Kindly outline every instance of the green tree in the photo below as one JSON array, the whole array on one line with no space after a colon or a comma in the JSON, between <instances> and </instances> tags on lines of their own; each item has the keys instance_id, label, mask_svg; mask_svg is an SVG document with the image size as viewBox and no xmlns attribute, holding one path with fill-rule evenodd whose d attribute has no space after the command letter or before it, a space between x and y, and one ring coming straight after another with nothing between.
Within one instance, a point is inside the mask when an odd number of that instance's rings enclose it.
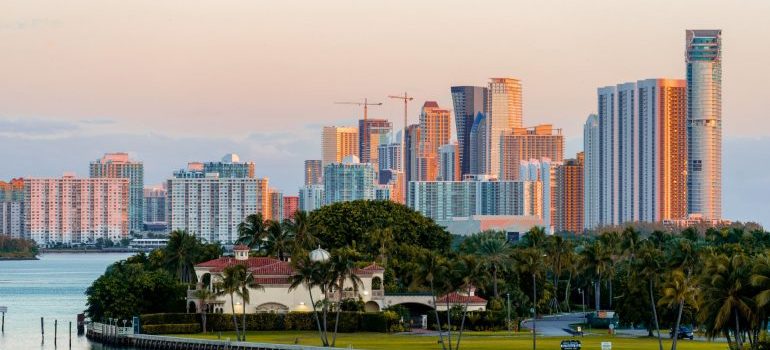
<instances>
[{"instance_id":1,"label":"green tree","mask_svg":"<svg viewBox=\"0 0 770 350\"><path fill-rule=\"evenodd\" d=\"M673 308L677 308L677 317L673 331L677 332L680 326L682 313L685 304L696 306L695 297L695 286L691 278L681 269L677 269L670 272L667 277L666 282L663 287L663 293L658 305L664 305ZM674 335L671 349L676 350L678 336Z\"/></svg>"},{"instance_id":2,"label":"green tree","mask_svg":"<svg viewBox=\"0 0 770 350\"><path fill-rule=\"evenodd\" d=\"M175 230L170 233L168 245L162 250L163 266L174 273L185 284L195 283L196 279L194 271L194 265L200 262L216 258L222 253L221 246L214 244L204 244L197 238L185 231Z\"/></svg>"},{"instance_id":3,"label":"green tree","mask_svg":"<svg viewBox=\"0 0 770 350\"><path fill-rule=\"evenodd\" d=\"M293 235L281 222L269 220L267 226L267 233L264 242L264 251L269 256L277 256L280 261L285 261L286 253L292 251L293 245Z\"/></svg>"},{"instance_id":4,"label":"green tree","mask_svg":"<svg viewBox=\"0 0 770 350\"><path fill-rule=\"evenodd\" d=\"M432 299L432 304L436 306L437 293L441 293L449 280L448 276L449 272L448 262L445 257L434 251L423 249L415 266L414 272L415 276L414 282L416 286L423 286L427 285L430 291ZM452 350L451 329L451 323L447 328L448 340L445 342L443 338L443 333L441 323L437 309L438 308L434 307L434 313L437 325L439 337L439 342L444 350Z\"/></svg>"},{"instance_id":5,"label":"green tree","mask_svg":"<svg viewBox=\"0 0 770 350\"><path fill-rule=\"evenodd\" d=\"M232 320L234 325L234 329L236 333L236 337L239 341L241 339L241 335L238 324L235 307L234 299L235 295L241 291L241 282L242 278L241 275L243 272L241 265L233 265L225 268L222 273L222 280L216 284L217 295L221 296L225 295L230 297L232 313Z\"/></svg>"},{"instance_id":6,"label":"green tree","mask_svg":"<svg viewBox=\"0 0 770 350\"><path fill-rule=\"evenodd\" d=\"M326 335L326 321L325 316L326 304L324 298L324 327L322 328L317 305L312 290L317 287L321 290L321 297L325 297L327 284L325 282L325 274L324 270L327 270L324 263L310 261L306 255L293 260L294 274L292 277L289 292L303 285L308 291L320 338L323 346L329 346L328 338Z\"/></svg>"},{"instance_id":7,"label":"green tree","mask_svg":"<svg viewBox=\"0 0 770 350\"><path fill-rule=\"evenodd\" d=\"M750 282L752 275L752 267L744 254L729 256L722 254L711 254L704 259L705 265L701 274L700 289L701 293L699 297L700 307L698 319L706 325L706 335L712 338L718 334L724 334L730 343L729 330L735 331L735 345L742 350L744 341L742 333L749 330L755 304L753 298L755 294Z\"/></svg>"},{"instance_id":8,"label":"green tree","mask_svg":"<svg viewBox=\"0 0 770 350\"><path fill-rule=\"evenodd\" d=\"M304 211L296 211L290 220L285 220L284 222L287 231L291 233L294 238L294 242L295 252L293 252L293 256L299 256L312 249L318 244L318 240L313 231L315 229L310 225L308 213Z\"/></svg>"},{"instance_id":9,"label":"green tree","mask_svg":"<svg viewBox=\"0 0 770 350\"><path fill-rule=\"evenodd\" d=\"M353 248L344 247L334 251L331 257L330 263L331 277L329 282L335 284L338 291L338 304L332 340L330 346L334 347L336 344L336 340L338 332L339 318L342 310L339 305L343 302L346 283L349 280L352 284L353 290L358 290L363 284L360 278L355 274L356 266L355 264L358 254Z\"/></svg>"},{"instance_id":10,"label":"green tree","mask_svg":"<svg viewBox=\"0 0 770 350\"><path fill-rule=\"evenodd\" d=\"M461 255L452 266L451 272L454 274L453 279L457 289L464 292L468 296L470 296L471 292L475 287L484 283L484 279L483 266L477 256L473 255ZM467 315L470 298L468 297L463 306L462 313L455 350L459 350L465 326L465 322ZM450 312L447 312L448 323L450 320ZM447 297L447 307L449 299ZM447 310L451 310L448 306Z\"/></svg>"},{"instance_id":11,"label":"green tree","mask_svg":"<svg viewBox=\"0 0 770 350\"><path fill-rule=\"evenodd\" d=\"M243 303L242 316L242 331L241 341L246 341L246 312L248 304L250 301L250 289L260 290L264 290L263 286L262 286L256 282L252 274L245 265L238 264L240 265L235 265L237 272L233 275L237 278L238 286L236 293L241 299Z\"/></svg>"},{"instance_id":12,"label":"green tree","mask_svg":"<svg viewBox=\"0 0 770 350\"><path fill-rule=\"evenodd\" d=\"M510 255L512 251L510 245L506 240L495 237L489 237L480 242L478 254L483 257L483 263L491 274L491 278L493 287L493 294L495 298L499 298L499 293L498 284L499 280L498 276L500 272L507 270L511 262Z\"/></svg>"},{"instance_id":13,"label":"green tree","mask_svg":"<svg viewBox=\"0 0 770 350\"><path fill-rule=\"evenodd\" d=\"M201 308L200 309L201 313L203 333L205 334L207 331L207 314L209 305L211 301L215 300L216 293L208 288L199 288L194 293L195 298L199 299L201 304Z\"/></svg>"},{"instance_id":14,"label":"green tree","mask_svg":"<svg viewBox=\"0 0 770 350\"><path fill-rule=\"evenodd\" d=\"M238 225L238 243L244 244L248 246L252 249L260 250L262 248L263 240L267 233L267 225L261 213L248 215L245 220Z\"/></svg>"}]
</instances>

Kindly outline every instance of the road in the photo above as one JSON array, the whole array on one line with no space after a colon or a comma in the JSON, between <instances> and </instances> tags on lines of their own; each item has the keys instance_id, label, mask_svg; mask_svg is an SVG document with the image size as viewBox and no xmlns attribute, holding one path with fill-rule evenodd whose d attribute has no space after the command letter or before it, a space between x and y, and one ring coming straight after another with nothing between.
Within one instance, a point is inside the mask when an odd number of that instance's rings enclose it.
<instances>
[{"instance_id":1,"label":"road","mask_svg":"<svg viewBox=\"0 0 770 350\"><path fill-rule=\"evenodd\" d=\"M537 333L544 336L557 336L572 335L572 331L569 324L581 323L585 321L583 313L569 313L567 314L562 314L545 316L542 318L538 318L535 325ZM522 322L522 328L531 330L533 323L531 319L527 319Z\"/></svg>"}]
</instances>

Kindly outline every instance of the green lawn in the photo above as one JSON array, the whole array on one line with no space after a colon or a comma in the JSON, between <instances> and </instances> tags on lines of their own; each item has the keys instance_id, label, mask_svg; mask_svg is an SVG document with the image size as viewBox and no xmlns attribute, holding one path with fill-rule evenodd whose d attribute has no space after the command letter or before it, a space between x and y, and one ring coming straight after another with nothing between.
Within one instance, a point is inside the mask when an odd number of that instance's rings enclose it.
<instances>
[{"instance_id":1,"label":"green lawn","mask_svg":"<svg viewBox=\"0 0 770 350\"><path fill-rule=\"evenodd\" d=\"M417 350L440 349L437 336L407 335L396 335L377 333L339 333L336 346L344 348L351 346L357 349L394 349ZM529 333L517 333L510 335L506 332L465 332L460 346L465 349L526 349L532 347L532 339ZM599 350L601 341L612 341L613 349L634 350L658 350L657 340L653 338L633 338L611 337L594 335L581 338L584 350ZM255 342L312 345L316 346L320 345L317 332L284 331L280 332L248 332L247 340ZM677 348L683 350L726 350L728 344L685 340L679 340ZM570 337L538 337L537 342L539 349L559 349L560 341ZM214 332L208 334L176 335L180 337L217 339L218 335ZM222 333L222 339L235 339L234 332ZM664 349L670 349L670 340L664 340Z\"/></svg>"}]
</instances>

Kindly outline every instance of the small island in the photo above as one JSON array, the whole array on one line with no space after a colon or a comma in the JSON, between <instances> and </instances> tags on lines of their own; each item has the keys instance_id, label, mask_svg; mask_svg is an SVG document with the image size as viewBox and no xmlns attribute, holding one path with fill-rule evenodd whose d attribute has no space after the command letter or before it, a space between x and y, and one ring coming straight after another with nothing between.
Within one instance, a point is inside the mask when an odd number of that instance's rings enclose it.
<instances>
[{"instance_id":1,"label":"small island","mask_svg":"<svg viewBox=\"0 0 770 350\"><path fill-rule=\"evenodd\" d=\"M38 248L34 241L20 238L14 238L8 235L0 234L0 261L5 260L37 260Z\"/></svg>"}]
</instances>

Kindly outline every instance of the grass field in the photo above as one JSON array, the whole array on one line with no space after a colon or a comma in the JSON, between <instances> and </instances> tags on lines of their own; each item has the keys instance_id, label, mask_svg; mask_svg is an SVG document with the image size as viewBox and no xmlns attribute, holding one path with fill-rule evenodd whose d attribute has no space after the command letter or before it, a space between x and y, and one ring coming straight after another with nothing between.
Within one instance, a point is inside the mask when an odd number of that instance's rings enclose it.
<instances>
[{"instance_id":1,"label":"grass field","mask_svg":"<svg viewBox=\"0 0 770 350\"><path fill-rule=\"evenodd\" d=\"M382 349L429 350L440 349L437 336L413 335L398 335L378 333L339 333L336 346L346 348L350 346L357 349L369 349L373 350ZM517 333L511 336L506 332L465 332L461 344L462 349L531 349L533 341L529 333ZM633 350L658 350L657 340L653 338L629 338L592 335L580 339L585 350L599 350L601 341L612 341L612 349ZM316 346L320 345L317 332L281 331L283 332L248 332L247 341L256 342L311 345ZM685 340L679 340L677 348L683 350L727 350L727 343L704 342ZM570 337L538 337L537 341L538 349L560 349L560 341ZM218 334L214 333L177 336L181 337L217 339ZM235 339L234 332L222 333L222 339ZM664 349L670 349L670 340L664 339Z\"/></svg>"}]
</instances>

